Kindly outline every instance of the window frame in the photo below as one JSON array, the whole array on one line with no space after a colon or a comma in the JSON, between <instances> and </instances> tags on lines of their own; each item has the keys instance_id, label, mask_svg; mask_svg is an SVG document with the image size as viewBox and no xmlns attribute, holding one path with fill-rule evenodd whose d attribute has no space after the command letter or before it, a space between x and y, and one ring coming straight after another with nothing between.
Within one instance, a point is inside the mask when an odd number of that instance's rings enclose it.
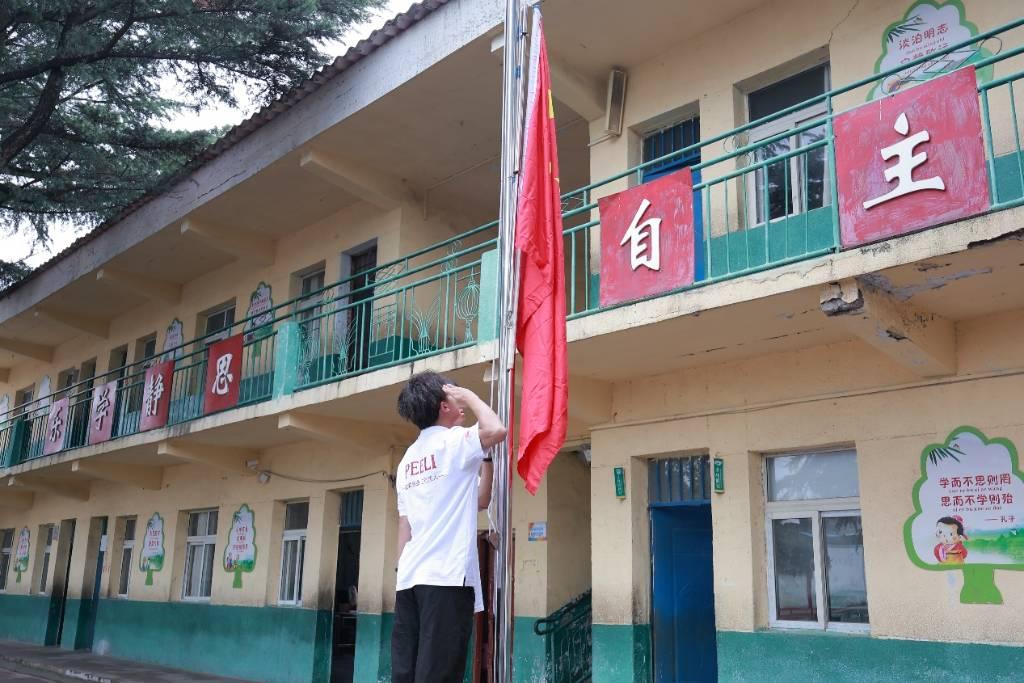
<instances>
[{"instance_id":1,"label":"window frame","mask_svg":"<svg viewBox=\"0 0 1024 683\"><path fill-rule=\"evenodd\" d=\"M765 530L769 628L811 630L828 632L870 634L870 619L865 623L833 622L828 620L828 588L825 570L824 541L822 534L822 518L852 516L862 517L859 495L854 497L808 499L791 501L771 501L769 497L769 462L770 458L800 455L817 455L828 456L835 453L856 452L855 448L833 448L817 450L764 454L762 461L762 486L765 505ZM777 606L773 519L811 519L814 568L814 586L817 617L816 621L796 621L777 618Z\"/></svg>"},{"instance_id":2,"label":"window frame","mask_svg":"<svg viewBox=\"0 0 1024 683\"><path fill-rule=\"evenodd\" d=\"M747 214L755 219L747 227L778 221L806 212L807 208L803 206L803 194L800 190L806 180L803 176L801 158L805 155L797 154L788 159L789 194L788 213L775 218L767 217L761 215L765 199L757 197L763 182L758 179L768 171L766 166L752 172L754 191L746 193ZM786 131L798 128L811 120L828 115L830 103L826 99L748 130L746 145L753 145ZM765 90L809 71L823 67L823 95L831 89L831 64L828 60L821 63L795 72L745 94L745 100L748 122L750 122L750 98L752 94ZM831 174L827 168L829 161L826 153L822 183L822 208L831 205ZM786 137L790 146L785 154L799 148L798 137L812 129ZM768 161L771 157L763 159L758 157L756 149L750 155L751 165Z\"/></svg>"},{"instance_id":3,"label":"window frame","mask_svg":"<svg viewBox=\"0 0 1024 683\"><path fill-rule=\"evenodd\" d=\"M17 417L26 413L26 406L34 401L36 386L33 384L16 391L14 398L14 405L12 409L12 414Z\"/></svg>"},{"instance_id":4,"label":"window frame","mask_svg":"<svg viewBox=\"0 0 1024 683\"><path fill-rule=\"evenodd\" d=\"M232 328L235 324L236 302L232 300L216 306L201 314L202 320L202 332L200 336L203 338L202 345L206 347L230 337ZM210 331L209 327L211 318L224 315L225 316L230 311L231 320L217 329Z\"/></svg>"},{"instance_id":5,"label":"window frame","mask_svg":"<svg viewBox=\"0 0 1024 683\"><path fill-rule=\"evenodd\" d=\"M185 602L207 602L211 601L216 561L217 528L219 527L219 509L215 508L188 511L186 519L186 533L183 571L182 576L181 600ZM210 573L210 595L201 595L193 596L187 594L191 577L190 548L202 548L204 562L202 563L203 571L205 571L206 564L205 560L207 552L213 552L214 560ZM195 535L189 535L192 515L200 515L204 513L217 513L217 518L213 534ZM200 577L200 591L204 581ZM205 531L209 532L209 522Z\"/></svg>"},{"instance_id":6,"label":"window frame","mask_svg":"<svg viewBox=\"0 0 1024 683\"><path fill-rule=\"evenodd\" d=\"M157 347L158 333L154 332L137 339L135 343L135 356L132 364L140 364L144 368L149 368L156 364L157 357L159 354ZM146 347L152 345L152 352L147 353Z\"/></svg>"},{"instance_id":7,"label":"window frame","mask_svg":"<svg viewBox=\"0 0 1024 683\"><path fill-rule=\"evenodd\" d=\"M281 569L278 594L278 605L300 607L302 606L302 592L304 573L305 556L308 534L307 529L301 530L288 530L283 532L281 551ZM292 569L296 575L295 589L290 599L281 597L285 590L285 584L287 556L286 548L289 543L297 543L297 552L295 558L295 565Z\"/></svg>"},{"instance_id":8,"label":"window frame","mask_svg":"<svg viewBox=\"0 0 1024 683\"><path fill-rule=\"evenodd\" d=\"M116 589L115 597L119 599L128 599L131 587L131 578L134 559L134 551L136 539L138 531L138 522L137 517L125 517L122 521L122 538L120 552L120 571L117 579L118 583ZM132 522L132 539L127 537L128 523ZM128 568L126 573L125 569L125 562L126 550L128 559ZM121 584L122 576L125 580L124 590L123 593Z\"/></svg>"},{"instance_id":9,"label":"window frame","mask_svg":"<svg viewBox=\"0 0 1024 683\"><path fill-rule=\"evenodd\" d=\"M278 605L300 607L302 606L302 594L305 564L305 557L308 541L308 499L298 501L292 501L285 504L285 527L287 527L288 509L291 505L300 505L305 504L307 508L307 519L306 526L301 529L291 529L285 528L282 533L281 552L281 561L278 590ZM287 555L286 550L288 544L293 542L297 544L297 552L295 558L295 566L293 570L297 579L291 599L282 597L285 587Z\"/></svg>"},{"instance_id":10,"label":"window frame","mask_svg":"<svg viewBox=\"0 0 1024 683\"><path fill-rule=\"evenodd\" d=\"M7 592L7 578L10 568L13 555L15 533L16 529L11 528L0 529L0 594ZM10 543L4 546L4 541L8 539L8 533Z\"/></svg>"},{"instance_id":11,"label":"window frame","mask_svg":"<svg viewBox=\"0 0 1024 683\"><path fill-rule=\"evenodd\" d=\"M49 595L52 589L52 578L49 566L54 554L54 543L58 538L58 533L56 529L56 524L43 525L46 529L45 540L41 553L39 582L37 591L39 595Z\"/></svg>"}]
</instances>

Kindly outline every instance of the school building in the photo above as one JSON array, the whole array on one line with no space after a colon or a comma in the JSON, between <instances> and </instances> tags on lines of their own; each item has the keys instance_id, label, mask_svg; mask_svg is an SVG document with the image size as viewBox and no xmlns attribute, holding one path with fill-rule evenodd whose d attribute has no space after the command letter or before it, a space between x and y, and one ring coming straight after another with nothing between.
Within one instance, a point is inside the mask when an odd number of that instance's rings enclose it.
<instances>
[{"instance_id":1,"label":"school building","mask_svg":"<svg viewBox=\"0 0 1024 683\"><path fill-rule=\"evenodd\" d=\"M546 0L542 5L552 71L563 197L570 378L569 436L535 497L513 487L516 681L1017 681L1024 669L1024 477L1016 450L1024 445L1024 14L1015 0L720 0L710 3ZM397 517L393 474L415 431L398 419L394 404L403 381L421 369L441 370L486 398L496 350L497 254L503 3L498 0L425 0L394 18L287 96L236 127L162 190L138 202L0 295L0 637L261 681L389 681ZM487 680L489 645L481 616L467 679Z\"/></svg>"}]
</instances>

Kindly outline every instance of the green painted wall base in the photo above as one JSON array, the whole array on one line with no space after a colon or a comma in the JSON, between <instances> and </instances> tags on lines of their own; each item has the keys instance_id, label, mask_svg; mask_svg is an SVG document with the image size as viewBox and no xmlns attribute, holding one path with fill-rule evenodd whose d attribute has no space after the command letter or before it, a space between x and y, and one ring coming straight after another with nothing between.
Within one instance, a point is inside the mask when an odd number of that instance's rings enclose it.
<instances>
[{"instance_id":1,"label":"green painted wall base","mask_svg":"<svg viewBox=\"0 0 1024 683\"><path fill-rule=\"evenodd\" d=\"M294 608L261 607L257 608L189 603L148 602L104 599L98 605L93 650L112 656L221 675L275 683L291 683L297 681L325 682L329 680L331 645L332 616L329 611Z\"/></svg>"},{"instance_id":2,"label":"green painted wall base","mask_svg":"<svg viewBox=\"0 0 1024 683\"><path fill-rule=\"evenodd\" d=\"M45 643L50 603L50 596L36 596L0 594L0 639L5 639L41 645ZM24 575L21 581L29 581L29 575ZM8 580L14 581L13 571Z\"/></svg>"},{"instance_id":3,"label":"green painted wall base","mask_svg":"<svg viewBox=\"0 0 1024 683\"><path fill-rule=\"evenodd\" d=\"M513 670L513 682L518 683L542 683L545 679L545 672L546 658L544 637L536 635L533 629L537 617L515 617L513 628L514 647Z\"/></svg>"},{"instance_id":4,"label":"green painted wall base","mask_svg":"<svg viewBox=\"0 0 1024 683\"><path fill-rule=\"evenodd\" d=\"M932 642L874 638L860 635L791 631L733 632L721 631L717 633L719 677L721 681L761 683L783 675L787 683L819 682L840 683L847 682L936 681L965 680L1008 683L1021 680L1024 669L1024 647Z\"/></svg>"},{"instance_id":5,"label":"green painted wall base","mask_svg":"<svg viewBox=\"0 0 1024 683\"><path fill-rule=\"evenodd\" d=\"M641 682L651 680L651 645L650 626L645 624L629 625L612 625L594 624L592 632L593 662L593 683L619 683L623 681L636 681Z\"/></svg>"},{"instance_id":6,"label":"green painted wall base","mask_svg":"<svg viewBox=\"0 0 1024 683\"><path fill-rule=\"evenodd\" d=\"M390 612L381 615L359 614L357 621L357 646L353 680L357 683L391 683L391 638L395 616ZM533 632L533 625L536 619L532 617L517 617L514 621L514 643L513 680L517 683L543 683L545 662L544 639ZM472 648L470 648L466 671L465 681L472 681Z\"/></svg>"},{"instance_id":7,"label":"green painted wall base","mask_svg":"<svg viewBox=\"0 0 1024 683\"><path fill-rule=\"evenodd\" d=\"M386 613L381 615L373 614L361 614L357 615L356 649L353 681L377 682L390 680L391 670L390 644L394 618L393 614Z\"/></svg>"}]
</instances>

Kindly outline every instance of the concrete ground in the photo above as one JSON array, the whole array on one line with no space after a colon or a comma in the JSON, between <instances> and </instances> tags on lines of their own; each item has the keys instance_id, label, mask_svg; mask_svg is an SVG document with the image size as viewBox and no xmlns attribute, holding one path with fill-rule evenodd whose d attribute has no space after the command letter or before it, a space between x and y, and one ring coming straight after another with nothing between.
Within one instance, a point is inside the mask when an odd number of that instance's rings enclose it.
<instances>
[{"instance_id":1,"label":"concrete ground","mask_svg":"<svg viewBox=\"0 0 1024 683\"><path fill-rule=\"evenodd\" d=\"M239 679L224 678L96 655L87 651L70 651L52 647L44 647L6 641L0 641L0 683L17 682L30 682L64 683L68 681L89 681L97 683L242 683Z\"/></svg>"}]
</instances>

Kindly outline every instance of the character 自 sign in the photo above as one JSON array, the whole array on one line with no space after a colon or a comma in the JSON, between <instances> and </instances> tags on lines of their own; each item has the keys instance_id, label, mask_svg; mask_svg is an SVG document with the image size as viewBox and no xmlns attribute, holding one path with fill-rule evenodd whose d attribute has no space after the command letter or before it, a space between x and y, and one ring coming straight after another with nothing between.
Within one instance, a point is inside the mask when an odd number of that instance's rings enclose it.
<instances>
[{"instance_id":1,"label":"character \u81ea sign","mask_svg":"<svg viewBox=\"0 0 1024 683\"><path fill-rule=\"evenodd\" d=\"M600 303L602 307L655 295L692 284L694 280L694 225L692 173L688 167L671 174L599 200L601 227L601 258Z\"/></svg>"}]
</instances>

